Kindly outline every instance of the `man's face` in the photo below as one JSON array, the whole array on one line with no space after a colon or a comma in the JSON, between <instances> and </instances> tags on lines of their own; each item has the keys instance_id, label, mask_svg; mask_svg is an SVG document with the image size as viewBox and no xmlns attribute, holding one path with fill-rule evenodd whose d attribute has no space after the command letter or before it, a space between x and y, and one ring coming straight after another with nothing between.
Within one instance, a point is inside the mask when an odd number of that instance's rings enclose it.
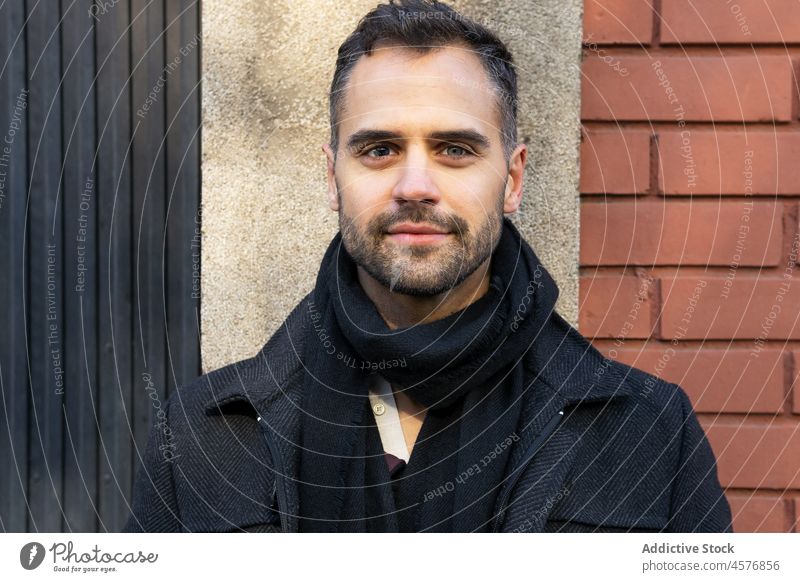
<instances>
[{"instance_id":1,"label":"man's face","mask_svg":"<svg viewBox=\"0 0 800 582\"><path fill-rule=\"evenodd\" d=\"M380 48L357 62L347 86L338 131L340 148L335 158L327 145L328 165L329 205L338 212L344 246L358 265L381 284L394 291L415 296L433 296L457 286L489 258L500 235L503 213L514 213L519 205L526 150L524 145L518 146L510 161L505 159L501 139L501 118L496 98L480 59L465 48L447 47L421 55L405 48Z\"/></svg>"}]
</instances>

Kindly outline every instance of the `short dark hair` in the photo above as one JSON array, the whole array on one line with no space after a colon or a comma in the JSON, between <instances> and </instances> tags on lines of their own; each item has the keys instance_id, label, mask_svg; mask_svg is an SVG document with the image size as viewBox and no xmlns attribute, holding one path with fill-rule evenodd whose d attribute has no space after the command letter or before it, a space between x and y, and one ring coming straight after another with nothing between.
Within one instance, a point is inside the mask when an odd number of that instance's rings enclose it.
<instances>
[{"instance_id":1,"label":"short dark hair","mask_svg":"<svg viewBox=\"0 0 800 582\"><path fill-rule=\"evenodd\" d=\"M421 54L449 45L463 45L475 52L482 62L493 89L497 94L501 117L502 144L506 158L510 157L517 143L517 77L511 53L500 39L483 25L463 16L447 4L433 0L390 0L385 4L378 5L362 18L355 29L339 47L337 61L329 95L331 143L335 156L338 145L338 124L344 97L344 90L356 63L363 55L371 55L377 43L388 43L414 49Z\"/></svg>"}]
</instances>

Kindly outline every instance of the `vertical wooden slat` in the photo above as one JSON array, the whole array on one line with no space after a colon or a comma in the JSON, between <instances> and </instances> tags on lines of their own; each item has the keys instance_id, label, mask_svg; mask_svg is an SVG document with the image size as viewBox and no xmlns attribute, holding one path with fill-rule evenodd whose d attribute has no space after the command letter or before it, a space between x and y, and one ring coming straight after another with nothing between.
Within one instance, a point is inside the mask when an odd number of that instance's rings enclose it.
<instances>
[{"instance_id":1,"label":"vertical wooden slat","mask_svg":"<svg viewBox=\"0 0 800 582\"><path fill-rule=\"evenodd\" d=\"M27 69L30 94L28 155L30 167L30 183L28 193L29 226L28 230L30 299L28 327L32 404L29 417L30 461L29 490L32 530L44 532L60 531L62 526L63 456L64 348L65 325L63 296L64 290L63 264L64 252L61 201L59 194L59 178L61 170L61 96L59 91L61 42L58 7L27 1Z\"/></svg>"},{"instance_id":2,"label":"vertical wooden slat","mask_svg":"<svg viewBox=\"0 0 800 582\"><path fill-rule=\"evenodd\" d=\"M0 0L0 244L0 271L10 276L0 277L0 492L0 531L119 531L129 516L133 481L159 405L163 405L171 385L182 385L200 374L197 298L193 257L199 254L195 232L199 206L199 4L189 1L118 0L100 5L88 0ZM2 142L13 121L18 127L7 153ZM179 54L181 62L165 68ZM169 203L169 229L164 228Z\"/></svg>"},{"instance_id":3,"label":"vertical wooden slat","mask_svg":"<svg viewBox=\"0 0 800 582\"><path fill-rule=\"evenodd\" d=\"M27 412L29 407L29 392L24 343L25 339L26 283L24 279L26 250L24 236L27 187L27 107L29 100L26 79L25 44L26 35L22 27L25 17L24 0L8 0L0 4L0 110L0 249L0 320L0 468L0 532L23 532L27 530L28 436Z\"/></svg>"},{"instance_id":4,"label":"vertical wooden slat","mask_svg":"<svg viewBox=\"0 0 800 582\"><path fill-rule=\"evenodd\" d=\"M166 87L167 138L166 159L168 207L167 230L167 300L169 356L169 388L176 387L188 382L200 374L199 330L200 214L200 160L199 156L200 134L199 88L200 65L200 52L199 9L197 0L177 0L166 3L166 66L168 73Z\"/></svg>"},{"instance_id":5,"label":"vertical wooden slat","mask_svg":"<svg viewBox=\"0 0 800 582\"><path fill-rule=\"evenodd\" d=\"M98 146L96 161L98 217L98 343L100 347L98 366L98 394L100 414L99 492L100 531L117 532L121 530L129 513L133 476L131 400L133 366L132 295L132 214L130 160L131 135L130 114L130 8L128 0L121 0L106 14L96 14L95 23L97 42L97 120Z\"/></svg>"},{"instance_id":6,"label":"vertical wooden slat","mask_svg":"<svg viewBox=\"0 0 800 582\"><path fill-rule=\"evenodd\" d=\"M62 0L62 66L64 83L62 87L64 163L62 181L62 195L64 214L65 277L64 281L66 398L64 507L67 531L92 532L97 531L97 410L96 406L97 324L97 270L96 179L93 167L95 144L94 41L92 21L88 14L93 0Z\"/></svg>"},{"instance_id":7,"label":"vertical wooden slat","mask_svg":"<svg viewBox=\"0 0 800 582\"><path fill-rule=\"evenodd\" d=\"M133 181L134 301L134 327L133 426L137 452L134 456L138 460L146 445L157 407L164 404L166 393L164 280L162 276L165 234L165 160L163 142L165 125L164 52L163 28L164 24L164 5L162 0L132 0L132 106L132 118L134 127L132 175Z\"/></svg>"}]
</instances>

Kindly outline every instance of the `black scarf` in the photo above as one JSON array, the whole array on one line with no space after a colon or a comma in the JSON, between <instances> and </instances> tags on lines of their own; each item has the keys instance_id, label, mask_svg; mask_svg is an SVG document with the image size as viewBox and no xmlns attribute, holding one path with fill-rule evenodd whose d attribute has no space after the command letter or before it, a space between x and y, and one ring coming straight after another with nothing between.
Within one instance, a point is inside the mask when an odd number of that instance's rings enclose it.
<instances>
[{"instance_id":1,"label":"black scarf","mask_svg":"<svg viewBox=\"0 0 800 582\"><path fill-rule=\"evenodd\" d=\"M425 531L488 531L510 451L519 436L517 427L525 386L522 360L553 311L559 290L533 251L510 221L504 218L502 235L492 255L489 292L466 308L440 320L403 329L390 330L358 282L356 266L336 234L324 255L312 296L304 355L305 375L302 408L302 458L300 466L300 531L399 531L395 502L379 436L369 404L366 376L376 372L429 410L405 473L414 467L417 490L426 491L413 510L418 511L417 527ZM420 438L433 438L440 431L435 448L420 448ZM418 447L427 458L419 464Z\"/></svg>"}]
</instances>

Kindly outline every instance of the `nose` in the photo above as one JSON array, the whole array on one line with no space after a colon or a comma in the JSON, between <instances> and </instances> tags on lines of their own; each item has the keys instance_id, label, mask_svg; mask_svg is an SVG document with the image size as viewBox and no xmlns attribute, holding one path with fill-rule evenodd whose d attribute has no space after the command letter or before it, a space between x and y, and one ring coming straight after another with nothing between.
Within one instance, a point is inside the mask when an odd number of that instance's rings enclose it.
<instances>
[{"instance_id":1,"label":"nose","mask_svg":"<svg viewBox=\"0 0 800 582\"><path fill-rule=\"evenodd\" d=\"M438 204L441 199L441 194L433 179L432 171L425 156L421 155L409 156L406 164L400 169L401 173L393 191L393 199L400 204L407 202L421 202L431 204Z\"/></svg>"}]
</instances>

